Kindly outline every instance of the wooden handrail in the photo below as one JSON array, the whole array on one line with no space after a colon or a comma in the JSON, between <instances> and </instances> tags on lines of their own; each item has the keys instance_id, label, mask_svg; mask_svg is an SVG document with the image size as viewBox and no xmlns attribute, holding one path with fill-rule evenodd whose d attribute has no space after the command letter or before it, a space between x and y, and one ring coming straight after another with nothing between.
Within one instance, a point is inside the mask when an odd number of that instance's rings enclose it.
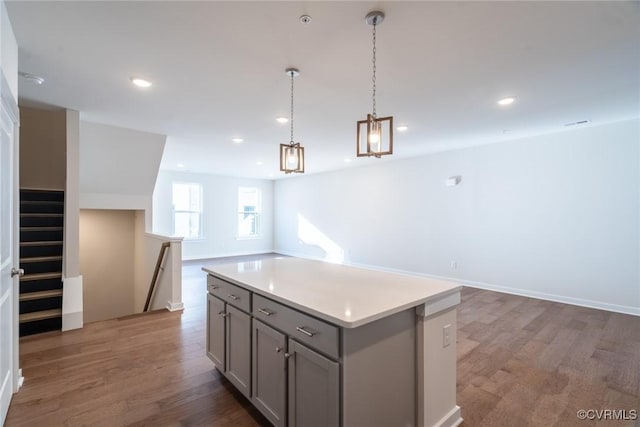
<instances>
[{"instance_id":1,"label":"wooden handrail","mask_svg":"<svg viewBox=\"0 0 640 427\"><path fill-rule=\"evenodd\" d=\"M152 297L155 290L155 286L156 286L160 271L163 259L167 250L170 246L170 242L163 242L159 253L154 272L150 285L146 301L144 308L144 312L149 311L150 302Z\"/></svg>"}]
</instances>

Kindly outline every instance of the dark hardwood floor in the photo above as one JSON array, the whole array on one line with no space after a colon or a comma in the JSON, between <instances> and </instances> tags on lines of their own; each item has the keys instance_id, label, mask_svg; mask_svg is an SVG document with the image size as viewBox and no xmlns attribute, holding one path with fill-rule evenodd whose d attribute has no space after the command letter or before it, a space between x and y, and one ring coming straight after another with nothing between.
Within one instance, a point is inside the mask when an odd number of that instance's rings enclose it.
<instances>
[{"instance_id":1,"label":"dark hardwood floor","mask_svg":"<svg viewBox=\"0 0 640 427\"><path fill-rule=\"evenodd\" d=\"M56 332L25 338L20 341L21 363L25 378L24 387L14 396L5 426L258 426L269 424L214 368L205 355L205 276L197 262L186 262L183 271L184 312L157 312L89 324L82 329L63 333ZM465 419L463 426L634 426L636 421L581 421L576 414L579 409L640 410L640 317L624 315L464 287L458 313L458 401Z\"/></svg>"}]
</instances>

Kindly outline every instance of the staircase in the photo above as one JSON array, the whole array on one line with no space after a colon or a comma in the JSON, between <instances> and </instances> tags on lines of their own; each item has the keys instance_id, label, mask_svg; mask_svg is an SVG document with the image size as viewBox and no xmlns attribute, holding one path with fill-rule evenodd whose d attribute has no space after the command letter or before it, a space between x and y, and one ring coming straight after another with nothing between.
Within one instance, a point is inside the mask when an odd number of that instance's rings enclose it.
<instances>
[{"instance_id":1,"label":"staircase","mask_svg":"<svg viewBox=\"0 0 640 427\"><path fill-rule=\"evenodd\" d=\"M23 336L55 330L62 330L62 270L64 207L64 191L21 189L20 194L20 267L26 272L20 279L19 316L19 335Z\"/></svg>"}]
</instances>

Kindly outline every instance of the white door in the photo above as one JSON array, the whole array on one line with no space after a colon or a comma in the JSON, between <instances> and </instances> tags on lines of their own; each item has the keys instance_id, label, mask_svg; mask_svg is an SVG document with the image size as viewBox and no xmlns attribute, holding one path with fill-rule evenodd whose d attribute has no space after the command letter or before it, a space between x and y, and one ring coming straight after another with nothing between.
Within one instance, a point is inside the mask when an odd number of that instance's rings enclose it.
<instances>
[{"instance_id":1,"label":"white door","mask_svg":"<svg viewBox=\"0 0 640 427\"><path fill-rule=\"evenodd\" d=\"M18 185L16 173L17 169L17 148L14 142L14 125L16 121L6 98L3 95L0 112L0 284L0 425L4 424L12 394L17 388L16 370L17 366L17 330L18 319L17 308L18 276L12 274L13 266L18 264L18 257L17 253L18 243L17 222Z\"/></svg>"}]
</instances>

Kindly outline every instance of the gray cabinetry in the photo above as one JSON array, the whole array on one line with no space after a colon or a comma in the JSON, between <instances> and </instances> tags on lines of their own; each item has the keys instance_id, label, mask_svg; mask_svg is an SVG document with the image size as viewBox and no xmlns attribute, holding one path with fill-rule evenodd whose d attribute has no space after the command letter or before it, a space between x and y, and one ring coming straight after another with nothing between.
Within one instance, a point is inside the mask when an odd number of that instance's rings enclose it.
<instances>
[{"instance_id":1,"label":"gray cabinetry","mask_svg":"<svg viewBox=\"0 0 640 427\"><path fill-rule=\"evenodd\" d=\"M227 314L226 319L226 376L247 398L251 397L250 391L251 377L251 317L247 314L227 304L226 310Z\"/></svg>"},{"instance_id":2,"label":"gray cabinetry","mask_svg":"<svg viewBox=\"0 0 640 427\"><path fill-rule=\"evenodd\" d=\"M289 427L336 427L340 426L339 411L340 404L339 381L339 364L300 344L289 338L289 373L288 377L289 389Z\"/></svg>"},{"instance_id":3,"label":"gray cabinetry","mask_svg":"<svg viewBox=\"0 0 640 427\"><path fill-rule=\"evenodd\" d=\"M226 368L225 363L225 303L221 300L209 294L207 296L207 355L221 372L224 372Z\"/></svg>"},{"instance_id":4,"label":"gray cabinetry","mask_svg":"<svg viewBox=\"0 0 640 427\"><path fill-rule=\"evenodd\" d=\"M287 343L285 335L259 321L254 318L253 323L253 370L252 383L253 395L252 400L255 406L277 427L282 427L286 425L286 371Z\"/></svg>"},{"instance_id":5,"label":"gray cabinetry","mask_svg":"<svg viewBox=\"0 0 640 427\"><path fill-rule=\"evenodd\" d=\"M214 363L217 369L227 377L247 398L251 398L251 316L241 310L250 311L250 293L244 289L208 276L207 315L207 355Z\"/></svg>"},{"instance_id":6,"label":"gray cabinetry","mask_svg":"<svg viewBox=\"0 0 640 427\"><path fill-rule=\"evenodd\" d=\"M276 427L401 427L415 425L416 355L415 309L408 309L356 328L341 328L288 305L219 279L209 277L207 341L207 353L218 369Z\"/></svg>"}]
</instances>

